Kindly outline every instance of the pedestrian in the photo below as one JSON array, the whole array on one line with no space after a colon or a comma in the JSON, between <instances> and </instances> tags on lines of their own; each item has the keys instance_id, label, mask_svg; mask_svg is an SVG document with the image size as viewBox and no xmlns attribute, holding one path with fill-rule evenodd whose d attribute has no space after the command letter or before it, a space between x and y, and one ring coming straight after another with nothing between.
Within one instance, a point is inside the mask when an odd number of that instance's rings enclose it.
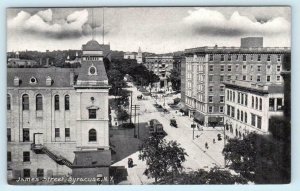
<instances>
[{"instance_id":1,"label":"pedestrian","mask_svg":"<svg viewBox=\"0 0 300 191\"><path fill-rule=\"evenodd\" d=\"M208 149L208 143L206 141L205 146L205 148Z\"/></svg>"},{"instance_id":2,"label":"pedestrian","mask_svg":"<svg viewBox=\"0 0 300 191\"><path fill-rule=\"evenodd\" d=\"M215 139L213 139L213 144L215 144Z\"/></svg>"}]
</instances>

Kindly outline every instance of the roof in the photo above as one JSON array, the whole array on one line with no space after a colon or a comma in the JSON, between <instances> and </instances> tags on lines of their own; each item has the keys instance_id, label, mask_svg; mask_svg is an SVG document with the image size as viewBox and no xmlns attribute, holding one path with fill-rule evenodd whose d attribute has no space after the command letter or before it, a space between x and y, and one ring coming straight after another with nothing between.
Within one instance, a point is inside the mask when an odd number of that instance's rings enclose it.
<instances>
[{"instance_id":1,"label":"roof","mask_svg":"<svg viewBox=\"0 0 300 191\"><path fill-rule=\"evenodd\" d=\"M103 61L82 61L81 66L81 68L78 68L78 81L106 81L108 80L106 72ZM88 75L89 68L92 66L95 66L97 71L97 75Z\"/></svg>"},{"instance_id":2,"label":"roof","mask_svg":"<svg viewBox=\"0 0 300 191\"><path fill-rule=\"evenodd\" d=\"M75 70L68 68L7 68L7 87L15 87L14 84L14 78L17 77L20 79L20 85L17 87L46 87L46 79L49 75L53 81L52 85L49 87L71 87L70 82L70 74ZM30 83L30 78L35 77L38 83L34 84Z\"/></svg>"},{"instance_id":3,"label":"roof","mask_svg":"<svg viewBox=\"0 0 300 191\"><path fill-rule=\"evenodd\" d=\"M185 54L201 53L206 54L220 54L224 53L233 54L233 53L237 54L246 53L244 54L259 53L283 53L289 53L291 52L291 48L289 47L252 47L248 48L236 47L216 47L218 46L212 47L205 46L203 47L198 47L189 49L185 49Z\"/></svg>"},{"instance_id":4,"label":"roof","mask_svg":"<svg viewBox=\"0 0 300 191\"><path fill-rule=\"evenodd\" d=\"M75 155L75 158L73 164L73 168L79 167L93 167L110 166L111 164L111 151L109 150L97 150L93 151L74 151Z\"/></svg>"},{"instance_id":5,"label":"roof","mask_svg":"<svg viewBox=\"0 0 300 191\"><path fill-rule=\"evenodd\" d=\"M101 46L100 45L96 40L91 40L87 42L87 44L82 45L82 50L84 51L88 50L89 51L96 51L101 50Z\"/></svg>"}]
</instances>

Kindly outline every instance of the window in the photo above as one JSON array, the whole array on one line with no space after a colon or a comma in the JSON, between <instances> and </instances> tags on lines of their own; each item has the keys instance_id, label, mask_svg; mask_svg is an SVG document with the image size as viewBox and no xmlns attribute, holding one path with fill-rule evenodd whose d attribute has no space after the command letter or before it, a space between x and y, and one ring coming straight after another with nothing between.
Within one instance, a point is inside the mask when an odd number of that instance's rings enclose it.
<instances>
[{"instance_id":1,"label":"window","mask_svg":"<svg viewBox=\"0 0 300 191\"><path fill-rule=\"evenodd\" d=\"M213 55L211 53L209 56L209 61L213 61Z\"/></svg>"},{"instance_id":2,"label":"window","mask_svg":"<svg viewBox=\"0 0 300 191\"><path fill-rule=\"evenodd\" d=\"M223 92L224 92L224 86L220 86L220 91Z\"/></svg>"},{"instance_id":3,"label":"window","mask_svg":"<svg viewBox=\"0 0 300 191\"><path fill-rule=\"evenodd\" d=\"M250 57L251 61L253 61L253 55L252 53Z\"/></svg>"},{"instance_id":4,"label":"window","mask_svg":"<svg viewBox=\"0 0 300 191\"><path fill-rule=\"evenodd\" d=\"M97 134L95 129L91 129L90 131L89 129L89 142L93 142L97 141Z\"/></svg>"},{"instance_id":5,"label":"window","mask_svg":"<svg viewBox=\"0 0 300 191\"><path fill-rule=\"evenodd\" d=\"M224 96L220 96L220 103L224 103Z\"/></svg>"},{"instance_id":6,"label":"window","mask_svg":"<svg viewBox=\"0 0 300 191\"><path fill-rule=\"evenodd\" d=\"M65 95L65 110L70 110L70 100L69 95Z\"/></svg>"},{"instance_id":7,"label":"window","mask_svg":"<svg viewBox=\"0 0 300 191\"><path fill-rule=\"evenodd\" d=\"M252 95L252 108L254 108L254 97Z\"/></svg>"},{"instance_id":8,"label":"window","mask_svg":"<svg viewBox=\"0 0 300 191\"><path fill-rule=\"evenodd\" d=\"M231 117L234 118L235 116L235 108L233 107L231 107Z\"/></svg>"},{"instance_id":9,"label":"window","mask_svg":"<svg viewBox=\"0 0 300 191\"><path fill-rule=\"evenodd\" d=\"M235 102L235 92L233 92L233 102Z\"/></svg>"},{"instance_id":10,"label":"window","mask_svg":"<svg viewBox=\"0 0 300 191\"><path fill-rule=\"evenodd\" d=\"M236 102L240 103L240 93L238 93L238 101Z\"/></svg>"},{"instance_id":11,"label":"window","mask_svg":"<svg viewBox=\"0 0 300 191\"><path fill-rule=\"evenodd\" d=\"M258 109L258 98L256 96L255 101L256 101L255 104L255 109Z\"/></svg>"},{"instance_id":12,"label":"window","mask_svg":"<svg viewBox=\"0 0 300 191\"><path fill-rule=\"evenodd\" d=\"M36 95L36 110L43 110L43 99L41 94L37 94L39 95Z\"/></svg>"},{"instance_id":13,"label":"window","mask_svg":"<svg viewBox=\"0 0 300 191\"><path fill-rule=\"evenodd\" d=\"M209 65L209 71L213 71L214 67L213 69L213 65Z\"/></svg>"},{"instance_id":14,"label":"window","mask_svg":"<svg viewBox=\"0 0 300 191\"><path fill-rule=\"evenodd\" d=\"M222 71L223 73L224 69L224 65L221 65L220 67L220 71Z\"/></svg>"},{"instance_id":15,"label":"window","mask_svg":"<svg viewBox=\"0 0 300 191\"><path fill-rule=\"evenodd\" d=\"M277 98L277 110L282 110L283 108L283 99L281 98Z\"/></svg>"},{"instance_id":16,"label":"window","mask_svg":"<svg viewBox=\"0 0 300 191\"><path fill-rule=\"evenodd\" d=\"M247 65L243 65L243 69L246 69L247 67Z\"/></svg>"},{"instance_id":17,"label":"window","mask_svg":"<svg viewBox=\"0 0 300 191\"><path fill-rule=\"evenodd\" d=\"M238 62L239 58L239 55L236 55L236 59Z\"/></svg>"},{"instance_id":18,"label":"window","mask_svg":"<svg viewBox=\"0 0 300 191\"><path fill-rule=\"evenodd\" d=\"M229 74L227 77L228 82L229 81L231 80L231 76Z\"/></svg>"},{"instance_id":19,"label":"window","mask_svg":"<svg viewBox=\"0 0 300 191\"><path fill-rule=\"evenodd\" d=\"M231 65L228 65L228 69L226 70L231 71Z\"/></svg>"},{"instance_id":20,"label":"window","mask_svg":"<svg viewBox=\"0 0 300 191\"><path fill-rule=\"evenodd\" d=\"M25 110L29 110L29 98L28 94L24 94L22 97L22 109Z\"/></svg>"},{"instance_id":21,"label":"window","mask_svg":"<svg viewBox=\"0 0 300 191\"><path fill-rule=\"evenodd\" d=\"M23 169L23 177L26 178L30 178L30 169Z\"/></svg>"},{"instance_id":22,"label":"window","mask_svg":"<svg viewBox=\"0 0 300 191\"><path fill-rule=\"evenodd\" d=\"M221 55L221 61L224 61L224 55Z\"/></svg>"},{"instance_id":23,"label":"window","mask_svg":"<svg viewBox=\"0 0 300 191\"><path fill-rule=\"evenodd\" d=\"M7 154L7 162L11 162L12 160L12 156L10 151L8 151Z\"/></svg>"},{"instance_id":24,"label":"window","mask_svg":"<svg viewBox=\"0 0 300 191\"><path fill-rule=\"evenodd\" d=\"M96 119L96 109L89 109L89 119Z\"/></svg>"},{"instance_id":25,"label":"window","mask_svg":"<svg viewBox=\"0 0 300 191\"><path fill-rule=\"evenodd\" d=\"M66 138L70 138L70 128L65 128L65 136Z\"/></svg>"},{"instance_id":26,"label":"window","mask_svg":"<svg viewBox=\"0 0 300 191\"><path fill-rule=\"evenodd\" d=\"M238 108L237 110L237 120L239 120L240 116L240 112Z\"/></svg>"},{"instance_id":27,"label":"window","mask_svg":"<svg viewBox=\"0 0 300 191\"><path fill-rule=\"evenodd\" d=\"M230 107L231 106L227 105L227 115L230 116Z\"/></svg>"},{"instance_id":28,"label":"window","mask_svg":"<svg viewBox=\"0 0 300 191\"><path fill-rule=\"evenodd\" d=\"M92 75L94 75L96 72L96 68L93 66L92 65L89 69L89 73Z\"/></svg>"},{"instance_id":29,"label":"window","mask_svg":"<svg viewBox=\"0 0 300 191\"><path fill-rule=\"evenodd\" d=\"M11 128L7 128L7 141L10 142L11 142Z\"/></svg>"},{"instance_id":30,"label":"window","mask_svg":"<svg viewBox=\"0 0 300 191\"><path fill-rule=\"evenodd\" d=\"M212 113L213 111L213 106L209 106L209 113Z\"/></svg>"},{"instance_id":31,"label":"window","mask_svg":"<svg viewBox=\"0 0 300 191\"><path fill-rule=\"evenodd\" d=\"M257 71L260 72L261 70L261 66L257 66Z\"/></svg>"},{"instance_id":32,"label":"window","mask_svg":"<svg viewBox=\"0 0 300 191\"><path fill-rule=\"evenodd\" d=\"M281 66L279 65L277 65L277 72L280 72L281 70Z\"/></svg>"},{"instance_id":33,"label":"window","mask_svg":"<svg viewBox=\"0 0 300 191\"><path fill-rule=\"evenodd\" d=\"M276 80L279 81L280 81L280 76L276 76Z\"/></svg>"},{"instance_id":34,"label":"window","mask_svg":"<svg viewBox=\"0 0 300 191\"><path fill-rule=\"evenodd\" d=\"M228 61L231 61L231 55L229 53L228 57Z\"/></svg>"},{"instance_id":35,"label":"window","mask_svg":"<svg viewBox=\"0 0 300 191\"><path fill-rule=\"evenodd\" d=\"M243 80L246 80L246 75L243 75Z\"/></svg>"},{"instance_id":36,"label":"window","mask_svg":"<svg viewBox=\"0 0 300 191\"><path fill-rule=\"evenodd\" d=\"M249 95L245 94L245 106L247 106L248 102L248 96Z\"/></svg>"},{"instance_id":37,"label":"window","mask_svg":"<svg viewBox=\"0 0 300 191\"><path fill-rule=\"evenodd\" d=\"M277 61L280 62L281 60L281 55L278 55L277 57Z\"/></svg>"},{"instance_id":38,"label":"window","mask_svg":"<svg viewBox=\"0 0 300 191\"><path fill-rule=\"evenodd\" d=\"M258 75L257 78L257 82L260 82L261 80L261 76Z\"/></svg>"},{"instance_id":39,"label":"window","mask_svg":"<svg viewBox=\"0 0 300 191\"><path fill-rule=\"evenodd\" d=\"M269 109L270 111L274 111L275 109L275 105L274 107L275 103L275 99L273 98L269 98Z\"/></svg>"},{"instance_id":40,"label":"window","mask_svg":"<svg viewBox=\"0 0 300 191\"><path fill-rule=\"evenodd\" d=\"M260 61L261 61L261 55L258 55L258 56L257 60Z\"/></svg>"},{"instance_id":41,"label":"window","mask_svg":"<svg viewBox=\"0 0 300 191\"><path fill-rule=\"evenodd\" d=\"M241 116L240 120L243 121L244 119L243 113L244 114L242 110L241 112Z\"/></svg>"},{"instance_id":42,"label":"window","mask_svg":"<svg viewBox=\"0 0 300 191\"><path fill-rule=\"evenodd\" d=\"M28 128L23 128L23 142L29 142L30 140L30 132Z\"/></svg>"},{"instance_id":43,"label":"window","mask_svg":"<svg viewBox=\"0 0 300 191\"><path fill-rule=\"evenodd\" d=\"M259 109L260 110L262 110L262 98L260 98Z\"/></svg>"},{"instance_id":44,"label":"window","mask_svg":"<svg viewBox=\"0 0 300 191\"><path fill-rule=\"evenodd\" d=\"M213 96L209 96L209 102L212 103L213 101Z\"/></svg>"},{"instance_id":45,"label":"window","mask_svg":"<svg viewBox=\"0 0 300 191\"><path fill-rule=\"evenodd\" d=\"M267 65L267 69L270 70L271 69L271 65Z\"/></svg>"},{"instance_id":46,"label":"window","mask_svg":"<svg viewBox=\"0 0 300 191\"><path fill-rule=\"evenodd\" d=\"M219 112L222 113L224 112L224 107L222 106L219 107Z\"/></svg>"},{"instance_id":47,"label":"window","mask_svg":"<svg viewBox=\"0 0 300 191\"><path fill-rule=\"evenodd\" d=\"M44 176L44 169L37 169L37 177L39 178L43 178Z\"/></svg>"},{"instance_id":48,"label":"window","mask_svg":"<svg viewBox=\"0 0 300 191\"><path fill-rule=\"evenodd\" d=\"M251 74L250 78L251 82L253 80L253 76Z\"/></svg>"},{"instance_id":49,"label":"window","mask_svg":"<svg viewBox=\"0 0 300 191\"><path fill-rule=\"evenodd\" d=\"M246 61L246 55L243 55L243 61Z\"/></svg>"},{"instance_id":50,"label":"window","mask_svg":"<svg viewBox=\"0 0 300 191\"><path fill-rule=\"evenodd\" d=\"M11 110L11 97L8 93L7 96L7 110Z\"/></svg>"},{"instance_id":51,"label":"window","mask_svg":"<svg viewBox=\"0 0 300 191\"><path fill-rule=\"evenodd\" d=\"M235 79L238 80L238 75L237 76L236 74Z\"/></svg>"},{"instance_id":52,"label":"window","mask_svg":"<svg viewBox=\"0 0 300 191\"><path fill-rule=\"evenodd\" d=\"M247 123L247 113L245 111L244 115L245 113L245 123Z\"/></svg>"},{"instance_id":53,"label":"window","mask_svg":"<svg viewBox=\"0 0 300 191\"><path fill-rule=\"evenodd\" d=\"M254 126L255 126L255 115L251 113L251 125Z\"/></svg>"},{"instance_id":54,"label":"window","mask_svg":"<svg viewBox=\"0 0 300 191\"><path fill-rule=\"evenodd\" d=\"M59 110L59 95L55 95L54 100L54 104L55 110Z\"/></svg>"},{"instance_id":55,"label":"window","mask_svg":"<svg viewBox=\"0 0 300 191\"><path fill-rule=\"evenodd\" d=\"M260 116L257 116L257 128L261 129L261 125L262 119Z\"/></svg>"},{"instance_id":56,"label":"window","mask_svg":"<svg viewBox=\"0 0 300 191\"><path fill-rule=\"evenodd\" d=\"M55 128L55 136L56 138L60 137L60 129L59 128Z\"/></svg>"},{"instance_id":57,"label":"window","mask_svg":"<svg viewBox=\"0 0 300 191\"><path fill-rule=\"evenodd\" d=\"M30 162L30 152L26 151L24 152L23 153L23 162Z\"/></svg>"},{"instance_id":58,"label":"window","mask_svg":"<svg viewBox=\"0 0 300 191\"><path fill-rule=\"evenodd\" d=\"M209 92L213 92L213 86L209 86Z\"/></svg>"},{"instance_id":59,"label":"window","mask_svg":"<svg viewBox=\"0 0 300 191\"><path fill-rule=\"evenodd\" d=\"M270 76L268 74L266 81L269 82L270 82Z\"/></svg>"},{"instance_id":60,"label":"window","mask_svg":"<svg viewBox=\"0 0 300 191\"><path fill-rule=\"evenodd\" d=\"M271 56L269 54L267 57L267 61L271 61Z\"/></svg>"},{"instance_id":61,"label":"window","mask_svg":"<svg viewBox=\"0 0 300 191\"><path fill-rule=\"evenodd\" d=\"M220 77L220 82L223 82L224 80L224 76L222 74Z\"/></svg>"},{"instance_id":62,"label":"window","mask_svg":"<svg viewBox=\"0 0 300 191\"><path fill-rule=\"evenodd\" d=\"M209 80L208 78L209 82L211 82L213 81L213 75L209 75Z\"/></svg>"}]
</instances>

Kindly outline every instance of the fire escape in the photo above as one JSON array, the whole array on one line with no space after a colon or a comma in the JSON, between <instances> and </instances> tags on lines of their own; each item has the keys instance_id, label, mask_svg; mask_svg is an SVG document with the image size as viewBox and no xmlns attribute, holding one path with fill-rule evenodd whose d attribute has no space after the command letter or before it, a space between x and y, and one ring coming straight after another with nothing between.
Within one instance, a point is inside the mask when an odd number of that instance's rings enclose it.
<instances>
[{"instance_id":1,"label":"fire escape","mask_svg":"<svg viewBox=\"0 0 300 191\"><path fill-rule=\"evenodd\" d=\"M40 143L36 144L35 137L36 134L42 134L40 133L35 133L34 135L34 139L32 144L31 145L31 150L35 152L37 154L45 154L47 155L58 164L61 165L65 165L70 168L72 168L73 165L74 164L65 158L61 156L59 156L55 154L47 148L47 147Z\"/></svg>"}]
</instances>

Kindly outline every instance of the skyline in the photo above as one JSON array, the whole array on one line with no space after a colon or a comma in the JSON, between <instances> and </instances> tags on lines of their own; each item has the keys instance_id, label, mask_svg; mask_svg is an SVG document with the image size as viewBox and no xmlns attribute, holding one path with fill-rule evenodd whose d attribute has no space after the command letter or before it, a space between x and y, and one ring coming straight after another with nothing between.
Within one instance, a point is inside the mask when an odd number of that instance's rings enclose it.
<instances>
[{"instance_id":1,"label":"skyline","mask_svg":"<svg viewBox=\"0 0 300 191\"><path fill-rule=\"evenodd\" d=\"M179 51L189 48L204 46L240 46L240 37L259 36L264 37L264 47L291 47L291 12L290 7L180 7L149 7L119 8L111 7L109 8L104 8L105 20L105 44L110 43L112 50L127 51L137 51L140 46L143 52L164 53ZM102 20L103 8L87 8L7 8L7 51L16 51L35 50L42 51L51 50L81 49L81 45L92 39L92 30L95 30L95 40L102 44ZM94 13L94 22L92 22L92 10Z\"/></svg>"}]
</instances>

